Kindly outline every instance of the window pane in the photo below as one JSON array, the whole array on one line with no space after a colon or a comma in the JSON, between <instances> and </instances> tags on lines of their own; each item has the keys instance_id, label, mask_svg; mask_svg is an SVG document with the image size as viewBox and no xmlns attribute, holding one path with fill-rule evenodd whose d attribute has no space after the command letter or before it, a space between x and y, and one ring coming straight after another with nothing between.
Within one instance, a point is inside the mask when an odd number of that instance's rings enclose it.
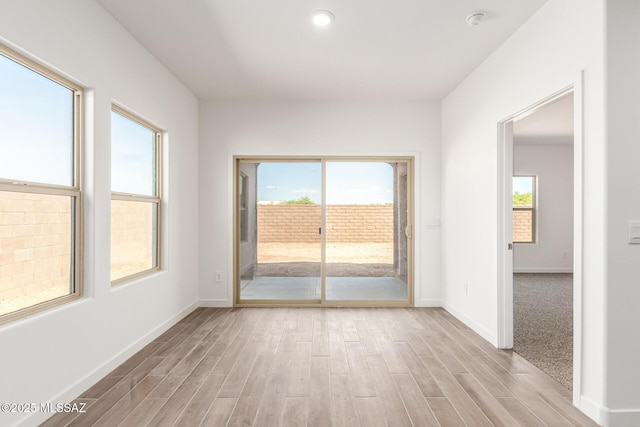
<instances>
[{"instance_id":1,"label":"window pane","mask_svg":"<svg viewBox=\"0 0 640 427\"><path fill-rule=\"evenodd\" d=\"M0 191L0 316L50 300L71 294L73 289L71 278L72 268L72 227L73 197L41 194Z\"/></svg>"},{"instance_id":2,"label":"window pane","mask_svg":"<svg viewBox=\"0 0 640 427\"><path fill-rule=\"evenodd\" d=\"M534 177L530 176L526 177L522 176L520 177L513 177L513 206L516 207L522 208L526 207L529 208L533 207Z\"/></svg>"},{"instance_id":3,"label":"window pane","mask_svg":"<svg viewBox=\"0 0 640 427\"><path fill-rule=\"evenodd\" d=\"M246 209L247 207L247 176L243 174L240 175L239 193L240 205L241 209Z\"/></svg>"},{"instance_id":4,"label":"window pane","mask_svg":"<svg viewBox=\"0 0 640 427\"><path fill-rule=\"evenodd\" d=\"M535 237L534 233L535 227L535 219L536 189L535 176L513 176L513 197L512 201L513 209L513 223L512 237L514 243L534 243Z\"/></svg>"},{"instance_id":5,"label":"window pane","mask_svg":"<svg viewBox=\"0 0 640 427\"><path fill-rule=\"evenodd\" d=\"M326 162L326 296L326 300L359 300L406 301L410 297L407 279L408 243L406 232L408 224L407 205L408 165L404 162Z\"/></svg>"},{"instance_id":6,"label":"window pane","mask_svg":"<svg viewBox=\"0 0 640 427\"><path fill-rule=\"evenodd\" d=\"M513 209L513 243L533 243L533 211L528 209Z\"/></svg>"},{"instance_id":7,"label":"window pane","mask_svg":"<svg viewBox=\"0 0 640 427\"><path fill-rule=\"evenodd\" d=\"M0 178L11 180L35 182L69 186L73 185L73 91L5 57L0 54L0 153Z\"/></svg>"},{"instance_id":8,"label":"window pane","mask_svg":"<svg viewBox=\"0 0 640 427\"><path fill-rule=\"evenodd\" d=\"M248 238L248 217L247 200L248 196L247 191L247 184L248 180L246 175L240 174L239 184L240 218L240 239L242 242L246 242Z\"/></svg>"},{"instance_id":9,"label":"window pane","mask_svg":"<svg viewBox=\"0 0 640 427\"><path fill-rule=\"evenodd\" d=\"M111 281L116 280L140 272L148 270L157 266L156 251L157 221L157 203L151 202L139 202L116 200L112 200L111 205Z\"/></svg>"},{"instance_id":10,"label":"window pane","mask_svg":"<svg viewBox=\"0 0 640 427\"><path fill-rule=\"evenodd\" d=\"M327 198L326 203L330 205L349 204L364 204L364 205L393 203L393 183L394 179L391 164L383 162L332 162L327 164L327 171L326 188Z\"/></svg>"},{"instance_id":11,"label":"window pane","mask_svg":"<svg viewBox=\"0 0 640 427\"><path fill-rule=\"evenodd\" d=\"M239 221L246 223L246 242L240 242L238 263L240 279L239 299L244 300L314 300L320 298L321 250L321 237L319 230L321 225L321 166L320 162L291 161L277 162L266 162L261 163L239 162L239 172L245 176L246 218Z\"/></svg>"},{"instance_id":12,"label":"window pane","mask_svg":"<svg viewBox=\"0 0 640 427\"><path fill-rule=\"evenodd\" d=\"M156 162L155 158L156 136L155 132L117 113L112 111L111 118L111 151L112 173L112 191L123 193L156 196Z\"/></svg>"}]
</instances>

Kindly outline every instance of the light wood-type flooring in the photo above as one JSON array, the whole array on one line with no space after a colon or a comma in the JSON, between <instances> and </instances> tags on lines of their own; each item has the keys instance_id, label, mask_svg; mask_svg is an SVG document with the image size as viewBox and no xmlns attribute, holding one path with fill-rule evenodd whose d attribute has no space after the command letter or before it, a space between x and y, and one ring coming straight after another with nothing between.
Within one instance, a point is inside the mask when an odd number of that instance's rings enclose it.
<instances>
[{"instance_id":1,"label":"light wood-type flooring","mask_svg":"<svg viewBox=\"0 0 640 427\"><path fill-rule=\"evenodd\" d=\"M84 414L58 414L46 421L45 426L324 426L374 427L379 426L589 426L596 425L571 405L571 393L515 353L496 349L444 310L436 308L256 308L232 309L200 308L171 328L85 392L75 402L87 403Z\"/></svg>"}]
</instances>

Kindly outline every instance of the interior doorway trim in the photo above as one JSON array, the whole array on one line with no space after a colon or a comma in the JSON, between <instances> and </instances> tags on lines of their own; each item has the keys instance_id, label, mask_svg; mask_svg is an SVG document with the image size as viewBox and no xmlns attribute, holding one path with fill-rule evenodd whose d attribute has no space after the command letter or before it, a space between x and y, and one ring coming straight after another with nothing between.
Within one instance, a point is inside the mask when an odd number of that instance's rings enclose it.
<instances>
[{"instance_id":1,"label":"interior doorway trim","mask_svg":"<svg viewBox=\"0 0 640 427\"><path fill-rule=\"evenodd\" d=\"M415 294L414 231L414 212L415 208L414 191L415 157L394 155L384 156L271 156L249 155L233 155L233 303L234 307L386 307L410 307L414 306ZM316 299L241 299L240 226L240 205L241 201L239 196L240 180L240 165L248 163L297 163L312 162L321 164L321 231L321 286L321 297ZM376 299L349 300L327 299L325 275L326 259L326 237L327 223L326 212L327 206L326 201L327 191L326 187L327 163L337 163L339 162L369 162L402 163L406 164L404 175L406 179L406 216L407 226L405 230L407 236L406 241L406 269L407 299L390 300Z\"/></svg>"},{"instance_id":2,"label":"interior doorway trim","mask_svg":"<svg viewBox=\"0 0 640 427\"><path fill-rule=\"evenodd\" d=\"M497 275L498 318L497 339L499 348L508 349L513 348L514 341L513 296L513 252L509 247L512 243L512 196L513 156L513 122L533 113L540 108L569 93L573 93L574 105L574 179L573 264L573 403L578 406L581 393L582 337L583 218L583 73L580 72L573 84L506 118L498 123L498 180Z\"/></svg>"}]
</instances>

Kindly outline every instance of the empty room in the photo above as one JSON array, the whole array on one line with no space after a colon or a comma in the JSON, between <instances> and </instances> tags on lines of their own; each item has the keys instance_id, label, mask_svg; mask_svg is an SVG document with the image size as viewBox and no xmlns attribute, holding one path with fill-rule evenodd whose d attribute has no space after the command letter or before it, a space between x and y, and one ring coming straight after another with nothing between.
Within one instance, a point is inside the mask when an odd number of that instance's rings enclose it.
<instances>
[{"instance_id":1,"label":"empty room","mask_svg":"<svg viewBox=\"0 0 640 427\"><path fill-rule=\"evenodd\" d=\"M537 0L338 2L331 0L257 2L222 0L0 0L0 379L0 426L120 426L561 425L640 426L639 309L640 213L637 130L640 119L639 3L634 0ZM537 114L562 103L571 142L535 134ZM563 375L557 376L530 354L548 356L556 345L537 336L563 329ZM563 287L562 324L552 315L560 294L541 294L541 289ZM550 286L538 280L553 274L571 278ZM531 354L522 349L523 337L540 344ZM524 308L540 316L539 324L521 316Z\"/></svg>"}]
</instances>

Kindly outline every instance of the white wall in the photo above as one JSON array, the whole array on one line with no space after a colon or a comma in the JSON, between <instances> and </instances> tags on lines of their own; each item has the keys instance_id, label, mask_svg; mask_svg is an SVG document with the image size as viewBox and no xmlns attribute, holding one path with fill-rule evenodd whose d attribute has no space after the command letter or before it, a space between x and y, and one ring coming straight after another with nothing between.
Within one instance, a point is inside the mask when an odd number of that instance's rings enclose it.
<instances>
[{"instance_id":1,"label":"white wall","mask_svg":"<svg viewBox=\"0 0 640 427\"><path fill-rule=\"evenodd\" d=\"M514 272L548 273L555 272L572 272L573 264L573 146L569 144L518 144L517 139L513 149L514 175L537 175L536 243L532 244L514 244L513 265Z\"/></svg>"},{"instance_id":2,"label":"white wall","mask_svg":"<svg viewBox=\"0 0 640 427\"><path fill-rule=\"evenodd\" d=\"M640 220L640 169L637 164L640 157L640 144L638 140L640 132L640 25L640 3L636 0L609 0L607 10L608 39L607 44L607 135L608 151L607 155L608 181L607 253L608 257L606 309L608 315L606 321L606 355L605 359L606 391L605 406L611 410L604 413L607 425L640 426L640 369L639 365L640 343L640 284L640 246L627 244L628 220Z\"/></svg>"},{"instance_id":3,"label":"white wall","mask_svg":"<svg viewBox=\"0 0 640 427\"><path fill-rule=\"evenodd\" d=\"M603 99L604 0L549 0L541 9L444 99L442 104L443 232L443 275L445 307L493 343L497 344L498 311L497 304L497 197L498 145L497 124L548 96L578 81L579 71L584 70L583 135L583 234L582 300L581 334L578 338L582 351L581 367L575 382L574 402L592 418L599 418L604 404L604 295L606 247L605 237L606 181ZM464 296L463 285L468 281L468 295ZM474 205L472 212L461 208Z\"/></svg>"},{"instance_id":4,"label":"white wall","mask_svg":"<svg viewBox=\"0 0 640 427\"><path fill-rule=\"evenodd\" d=\"M437 103L417 102L364 103L300 102L244 102L228 103L202 102L200 110L200 231L201 235L200 258L200 296L202 305L232 305L232 155L318 156L323 155L410 155L416 157L416 210L415 244L416 248L416 305L439 305L441 297L440 264L440 229L426 229L427 221L440 219L440 111ZM215 283L215 271L223 271L223 283Z\"/></svg>"},{"instance_id":5,"label":"white wall","mask_svg":"<svg viewBox=\"0 0 640 427\"><path fill-rule=\"evenodd\" d=\"M85 297L78 301L0 327L0 402L68 402L192 309L197 302L198 188L197 136L198 104L196 98L149 54L105 11L91 0L58 0L54 2L33 0L0 0L0 38L3 43L64 74L87 89L85 102L84 181L85 232L84 237ZM164 165L165 169L163 247L163 271L132 283L111 288L109 275L110 201L110 105L113 100L166 131ZM0 413L0 425L12 425L26 419L25 414ZM24 425L37 425L51 414L34 414Z\"/></svg>"}]
</instances>

